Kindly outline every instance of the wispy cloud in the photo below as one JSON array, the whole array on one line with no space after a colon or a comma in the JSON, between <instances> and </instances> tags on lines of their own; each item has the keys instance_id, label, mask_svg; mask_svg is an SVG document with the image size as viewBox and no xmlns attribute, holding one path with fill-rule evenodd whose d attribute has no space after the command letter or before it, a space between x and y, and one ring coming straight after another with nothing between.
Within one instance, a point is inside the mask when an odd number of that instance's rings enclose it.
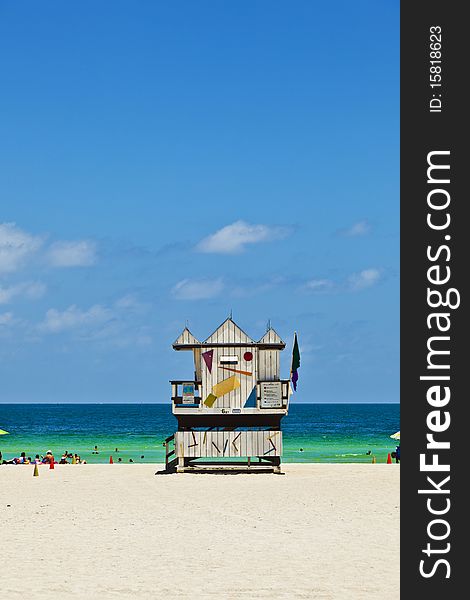
<instances>
[{"instance_id":1,"label":"wispy cloud","mask_svg":"<svg viewBox=\"0 0 470 600\"><path fill-rule=\"evenodd\" d=\"M114 308L121 309L133 311L142 311L146 306L144 303L140 302L134 294L127 294L120 298L114 303Z\"/></svg>"},{"instance_id":2,"label":"wispy cloud","mask_svg":"<svg viewBox=\"0 0 470 600\"><path fill-rule=\"evenodd\" d=\"M96 263L96 252L97 248L95 242L88 240L81 240L77 241L59 241L52 244L48 249L46 255L47 262L54 267L67 267L90 266Z\"/></svg>"},{"instance_id":3,"label":"wispy cloud","mask_svg":"<svg viewBox=\"0 0 470 600\"><path fill-rule=\"evenodd\" d=\"M382 274L381 270L374 268L369 268L353 274L349 276L348 281L348 287L353 291L357 291L374 286L381 278Z\"/></svg>"},{"instance_id":4,"label":"wispy cloud","mask_svg":"<svg viewBox=\"0 0 470 600\"><path fill-rule=\"evenodd\" d=\"M133 345L144 346L150 345L153 341L147 323L142 322L142 317L149 307L138 301L136 297L130 294L120 298L110 305L96 304L85 309L73 304L64 310L50 308L46 313L44 319L33 328L36 336L65 334L75 341L95 342L106 347L123 348Z\"/></svg>"},{"instance_id":5,"label":"wispy cloud","mask_svg":"<svg viewBox=\"0 0 470 600\"><path fill-rule=\"evenodd\" d=\"M0 286L0 304L10 304L16 297L21 297L34 300L43 296L46 290L46 286L40 282L25 282L9 286Z\"/></svg>"},{"instance_id":6,"label":"wispy cloud","mask_svg":"<svg viewBox=\"0 0 470 600\"><path fill-rule=\"evenodd\" d=\"M0 328L3 327L9 327L17 323L18 321L14 316L12 312L6 312L4 313L0 313Z\"/></svg>"},{"instance_id":7,"label":"wispy cloud","mask_svg":"<svg viewBox=\"0 0 470 600\"><path fill-rule=\"evenodd\" d=\"M69 306L66 310L62 311L52 308L47 311L44 321L38 327L39 331L46 333L58 333L64 331L92 325L102 324L113 319L113 314L110 309L98 304L91 306L88 310L82 310L75 305Z\"/></svg>"},{"instance_id":8,"label":"wispy cloud","mask_svg":"<svg viewBox=\"0 0 470 600\"><path fill-rule=\"evenodd\" d=\"M91 240L78 240L74 241L60 240L47 245L45 235L33 235L21 229L14 223L0 223L0 275L14 273L27 266L27 264L35 258L39 264L45 264L51 267L66 267L89 266L95 264L97 255L97 244Z\"/></svg>"},{"instance_id":9,"label":"wispy cloud","mask_svg":"<svg viewBox=\"0 0 470 600\"><path fill-rule=\"evenodd\" d=\"M52 308L47 311L45 317L41 323L35 327L36 333L42 335L67 334L73 340L83 342L92 342L116 348L122 348L130 346L147 346L154 342L147 323L142 323L141 318L147 307L141 303L132 294L120 298L110 305L96 304L86 309L81 308L74 304L63 310Z\"/></svg>"},{"instance_id":10,"label":"wispy cloud","mask_svg":"<svg viewBox=\"0 0 470 600\"><path fill-rule=\"evenodd\" d=\"M32 235L18 228L15 223L0 223L0 274L5 273L11 273L16 271L32 256L40 249L44 241L42 237Z\"/></svg>"},{"instance_id":11,"label":"wispy cloud","mask_svg":"<svg viewBox=\"0 0 470 600\"><path fill-rule=\"evenodd\" d=\"M329 279L311 279L305 283L304 288L307 291L314 293L319 293L326 292L330 291L334 289L335 285L333 281Z\"/></svg>"},{"instance_id":12,"label":"wispy cloud","mask_svg":"<svg viewBox=\"0 0 470 600\"><path fill-rule=\"evenodd\" d=\"M378 268L370 268L354 273L342 279L337 280L322 278L315 278L307 281L300 287L301 291L309 293L330 293L353 292L360 291L364 289L369 288L377 284L381 279L383 275L383 270Z\"/></svg>"},{"instance_id":13,"label":"wispy cloud","mask_svg":"<svg viewBox=\"0 0 470 600\"><path fill-rule=\"evenodd\" d=\"M347 228L341 229L337 231L337 234L346 237L358 237L366 235L372 230L371 225L368 220L362 220L355 223Z\"/></svg>"},{"instance_id":14,"label":"wispy cloud","mask_svg":"<svg viewBox=\"0 0 470 600\"><path fill-rule=\"evenodd\" d=\"M288 285L290 281L288 277L276 275L266 278L260 278L242 279L236 284L232 284L229 291L230 295L236 298L243 298L250 297L269 292L280 287Z\"/></svg>"},{"instance_id":15,"label":"wispy cloud","mask_svg":"<svg viewBox=\"0 0 470 600\"><path fill-rule=\"evenodd\" d=\"M244 221L239 220L218 230L214 233L201 240L195 248L200 252L207 253L230 254L238 254L245 250L247 245L272 241L286 238L291 232L291 228L283 226L271 226L263 224L250 224Z\"/></svg>"},{"instance_id":16,"label":"wispy cloud","mask_svg":"<svg viewBox=\"0 0 470 600\"><path fill-rule=\"evenodd\" d=\"M210 299L219 295L224 288L224 284L221 278L215 279L183 279L174 286L172 290L172 295L179 300L197 300Z\"/></svg>"}]
</instances>

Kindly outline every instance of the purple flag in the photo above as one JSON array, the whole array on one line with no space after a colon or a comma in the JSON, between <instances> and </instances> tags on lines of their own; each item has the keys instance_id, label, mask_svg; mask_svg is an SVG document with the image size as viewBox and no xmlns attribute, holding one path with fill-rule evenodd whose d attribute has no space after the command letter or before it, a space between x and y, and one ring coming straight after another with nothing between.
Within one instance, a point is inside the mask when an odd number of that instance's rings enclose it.
<instances>
[{"instance_id":1,"label":"purple flag","mask_svg":"<svg viewBox=\"0 0 470 600\"><path fill-rule=\"evenodd\" d=\"M296 370L292 372L291 380L292 380L294 391L298 390L297 389L298 374L297 370Z\"/></svg>"},{"instance_id":2,"label":"purple flag","mask_svg":"<svg viewBox=\"0 0 470 600\"><path fill-rule=\"evenodd\" d=\"M214 350L210 350L203 353L202 352L202 356L208 369L210 374L212 372L213 354Z\"/></svg>"}]
</instances>

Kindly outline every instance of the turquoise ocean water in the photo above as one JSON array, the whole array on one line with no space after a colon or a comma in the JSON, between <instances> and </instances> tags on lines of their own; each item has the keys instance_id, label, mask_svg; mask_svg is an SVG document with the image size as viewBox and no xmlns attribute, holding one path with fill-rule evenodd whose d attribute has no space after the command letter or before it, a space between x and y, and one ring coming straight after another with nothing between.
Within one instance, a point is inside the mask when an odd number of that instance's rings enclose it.
<instances>
[{"instance_id":1,"label":"turquoise ocean water","mask_svg":"<svg viewBox=\"0 0 470 600\"><path fill-rule=\"evenodd\" d=\"M51 450L57 458L65 451L78 453L90 463L108 462L112 453L115 463L120 456L125 463L131 458L136 462L164 462L163 439L176 431L176 421L172 415L170 406L165 404L26 404L20 405L0 404L0 428L9 431L9 435L0 436L0 450L7 460L25 451L28 457ZM377 458L377 462L385 462L388 453L395 449L396 444L389 436L400 429L399 404L292 404L289 409L289 415L282 420L284 435L284 450L283 461L288 462L371 462L371 457L366 454L369 449ZM96 444L99 451L98 456L91 453ZM119 453L114 452L117 446Z\"/></svg>"}]
</instances>

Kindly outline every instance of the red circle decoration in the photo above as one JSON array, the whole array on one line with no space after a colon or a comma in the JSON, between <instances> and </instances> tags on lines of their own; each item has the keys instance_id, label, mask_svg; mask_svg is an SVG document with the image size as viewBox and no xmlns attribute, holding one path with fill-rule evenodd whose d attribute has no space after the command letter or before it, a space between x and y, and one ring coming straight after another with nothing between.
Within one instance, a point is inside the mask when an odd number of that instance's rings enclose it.
<instances>
[{"instance_id":1,"label":"red circle decoration","mask_svg":"<svg viewBox=\"0 0 470 600\"><path fill-rule=\"evenodd\" d=\"M247 361L251 361L253 359L253 355L250 351L244 353L244 360Z\"/></svg>"}]
</instances>

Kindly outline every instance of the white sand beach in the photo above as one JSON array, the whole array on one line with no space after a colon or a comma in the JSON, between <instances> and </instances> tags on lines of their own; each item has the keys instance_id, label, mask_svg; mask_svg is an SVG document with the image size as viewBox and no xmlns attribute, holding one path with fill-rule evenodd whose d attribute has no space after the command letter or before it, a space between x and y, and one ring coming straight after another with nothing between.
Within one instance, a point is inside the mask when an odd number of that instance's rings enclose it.
<instances>
[{"instance_id":1,"label":"white sand beach","mask_svg":"<svg viewBox=\"0 0 470 600\"><path fill-rule=\"evenodd\" d=\"M285 464L285 476L266 474L239 475L181 474L154 476L157 465L114 465L59 465L53 471L41 465L39 477L33 477L33 466L0 466L0 510L2 562L0 585L3 598L24 600L206 598L232 599L279 598L390 600L399 599L399 465Z\"/></svg>"}]
</instances>

